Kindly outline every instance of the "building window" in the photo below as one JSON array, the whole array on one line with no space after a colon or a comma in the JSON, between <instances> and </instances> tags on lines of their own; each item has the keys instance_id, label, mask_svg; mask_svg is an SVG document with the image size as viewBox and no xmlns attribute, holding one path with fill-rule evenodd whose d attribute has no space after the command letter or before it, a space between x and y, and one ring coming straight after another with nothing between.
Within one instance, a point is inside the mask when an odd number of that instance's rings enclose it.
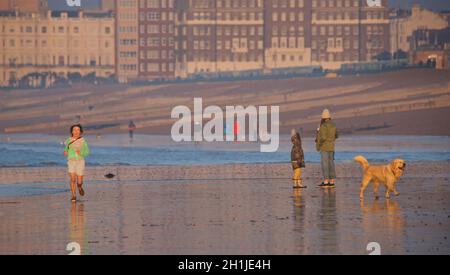
<instances>
[{"instance_id":1,"label":"building window","mask_svg":"<svg viewBox=\"0 0 450 275\"><path fill-rule=\"evenodd\" d=\"M342 38L336 38L335 45L336 48L341 49L342 47Z\"/></svg>"},{"instance_id":2,"label":"building window","mask_svg":"<svg viewBox=\"0 0 450 275\"><path fill-rule=\"evenodd\" d=\"M291 22L295 21L295 13L293 12L291 12L289 16L290 16L290 20Z\"/></svg>"},{"instance_id":3,"label":"building window","mask_svg":"<svg viewBox=\"0 0 450 275\"><path fill-rule=\"evenodd\" d=\"M334 39L332 38L328 38L328 43L327 47L330 48L334 48Z\"/></svg>"},{"instance_id":4,"label":"building window","mask_svg":"<svg viewBox=\"0 0 450 275\"><path fill-rule=\"evenodd\" d=\"M161 20L161 13L157 12L148 12L147 15L147 20L152 21L156 21Z\"/></svg>"},{"instance_id":5,"label":"building window","mask_svg":"<svg viewBox=\"0 0 450 275\"><path fill-rule=\"evenodd\" d=\"M304 13L302 12L301 11L298 15L298 21L303 22L304 20Z\"/></svg>"},{"instance_id":6,"label":"building window","mask_svg":"<svg viewBox=\"0 0 450 275\"><path fill-rule=\"evenodd\" d=\"M302 37L300 37L297 39L298 43L297 47L300 48L304 48L305 44L304 42L304 38Z\"/></svg>"},{"instance_id":7,"label":"building window","mask_svg":"<svg viewBox=\"0 0 450 275\"><path fill-rule=\"evenodd\" d=\"M150 72L159 72L160 70L160 68L159 63L148 63L147 66L147 71Z\"/></svg>"}]
</instances>

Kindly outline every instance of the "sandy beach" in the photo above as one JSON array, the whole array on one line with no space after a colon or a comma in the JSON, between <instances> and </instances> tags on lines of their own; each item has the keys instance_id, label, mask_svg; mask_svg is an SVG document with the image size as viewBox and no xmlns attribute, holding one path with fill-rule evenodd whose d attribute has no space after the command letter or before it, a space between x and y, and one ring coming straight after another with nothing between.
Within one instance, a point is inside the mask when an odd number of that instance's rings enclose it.
<instances>
[{"instance_id":1,"label":"sandy beach","mask_svg":"<svg viewBox=\"0 0 450 275\"><path fill-rule=\"evenodd\" d=\"M81 254L368 254L366 247L369 242L379 242L382 254L450 254L450 210L450 162L439 162L410 162L405 175L398 184L400 196L396 198L375 200L369 188L364 203L359 202L358 191L361 169L356 163L346 162L337 164L338 184L337 189L322 189L315 186L320 180L320 165L309 164L304 173L307 189L295 192L291 187L291 169L289 164L252 164L188 166L109 166L88 168L86 186L87 195L74 204L70 202L70 194L65 167L0 168L0 254L67 254L66 245L72 241L81 245ZM104 175L111 172L117 176L109 181Z\"/></svg>"},{"instance_id":2,"label":"sandy beach","mask_svg":"<svg viewBox=\"0 0 450 275\"><path fill-rule=\"evenodd\" d=\"M81 84L68 88L41 90L4 90L0 96L0 254L69 254L65 247L72 242L79 243L82 254L283 254L368 254L367 245L371 242L379 242L382 254L450 254L450 161L449 154L450 76L448 72L428 69L413 69L368 75L358 75L333 78L301 78L248 81L213 82L139 86L115 85L98 86ZM280 106L280 149L270 155L261 154L257 143L174 143L167 135L176 119L170 118L171 110L178 105L192 106L194 97L201 97L205 106L217 105L221 108L231 105ZM408 161L406 172L397 185L400 197L375 200L370 187L363 203L359 199L359 186L363 169L351 160L356 154L364 154L374 164L400 157ZM62 141L67 138L69 126L82 122L91 151L88 161L85 186L87 195L72 203ZM323 108L330 108L341 135L336 144L337 189L322 189L316 186L321 182L320 159L314 144L315 130L320 120ZM290 156L290 130L295 127L302 133L306 163L303 178L308 189L292 190ZM137 127L134 140L128 138L128 124L132 119ZM109 173L116 175L111 180L104 177Z\"/></svg>"}]
</instances>

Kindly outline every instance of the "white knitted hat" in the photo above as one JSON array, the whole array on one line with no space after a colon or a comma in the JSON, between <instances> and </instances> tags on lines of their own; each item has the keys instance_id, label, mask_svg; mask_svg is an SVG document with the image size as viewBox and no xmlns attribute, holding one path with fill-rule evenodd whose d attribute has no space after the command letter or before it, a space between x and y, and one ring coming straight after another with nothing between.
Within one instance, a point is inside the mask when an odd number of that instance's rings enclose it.
<instances>
[{"instance_id":1,"label":"white knitted hat","mask_svg":"<svg viewBox=\"0 0 450 275\"><path fill-rule=\"evenodd\" d=\"M330 119L331 117L330 111L328 109L324 109L322 113L322 119Z\"/></svg>"}]
</instances>

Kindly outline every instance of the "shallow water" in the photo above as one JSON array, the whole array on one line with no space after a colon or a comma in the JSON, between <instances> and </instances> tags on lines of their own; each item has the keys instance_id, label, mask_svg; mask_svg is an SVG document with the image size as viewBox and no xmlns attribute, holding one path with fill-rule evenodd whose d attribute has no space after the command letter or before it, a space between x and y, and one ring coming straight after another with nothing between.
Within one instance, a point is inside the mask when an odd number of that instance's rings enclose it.
<instances>
[{"instance_id":1,"label":"shallow water","mask_svg":"<svg viewBox=\"0 0 450 275\"><path fill-rule=\"evenodd\" d=\"M249 163L275 163L290 162L290 141L288 136L281 136L279 150L273 153L260 153L260 143L240 142L217 142L211 143L203 142L199 143L189 142L175 143L167 136L136 135L134 140L130 141L127 135L107 135L100 138L93 136L86 136L91 148L91 154L87 160L87 165L193 165L216 164ZM382 162L397 158L402 158L408 161L445 161L450 160L450 137L410 136L344 136L337 141L335 159L339 162L351 161L353 157L359 154L364 154L371 162ZM17 134L15 135L0 135L0 167L31 167L66 166L66 160L62 153L63 149L62 143L66 137L34 134ZM313 138L304 138L303 143L306 163L316 163L320 161L320 156L315 150Z\"/></svg>"}]
</instances>

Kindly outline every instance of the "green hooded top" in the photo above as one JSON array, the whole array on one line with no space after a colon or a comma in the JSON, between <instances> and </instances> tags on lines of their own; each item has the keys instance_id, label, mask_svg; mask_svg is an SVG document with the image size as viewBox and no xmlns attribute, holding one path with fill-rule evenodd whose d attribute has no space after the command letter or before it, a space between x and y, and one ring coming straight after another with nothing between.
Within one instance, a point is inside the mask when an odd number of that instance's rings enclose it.
<instances>
[{"instance_id":1,"label":"green hooded top","mask_svg":"<svg viewBox=\"0 0 450 275\"><path fill-rule=\"evenodd\" d=\"M65 142L65 150L68 154L67 155L68 160L81 160L88 156L89 154L89 148L86 140L82 137L71 144L70 145L71 139L72 138L68 138ZM78 156L77 151L77 149L80 153Z\"/></svg>"},{"instance_id":2,"label":"green hooded top","mask_svg":"<svg viewBox=\"0 0 450 275\"><path fill-rule=\"evenodd\" d=\"M319 130L317 134L316 143L316 147L317 151L326 152L334 152L335 150L335 141L338 137L338 134L336 126L332 121L328 120L321 125Z\"/></svg>"}]
</instances>

